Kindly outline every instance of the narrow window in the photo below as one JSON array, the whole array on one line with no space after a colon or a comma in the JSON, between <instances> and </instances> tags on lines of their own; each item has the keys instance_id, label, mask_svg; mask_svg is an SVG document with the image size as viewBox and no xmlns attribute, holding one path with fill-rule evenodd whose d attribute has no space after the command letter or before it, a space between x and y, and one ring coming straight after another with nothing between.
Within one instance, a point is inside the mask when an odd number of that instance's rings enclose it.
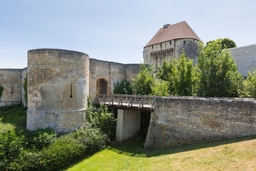
<instances>
[{"instance_id":1,"label":"narrow window","mask_svg":"<svg viewBox=\"0 0 256 171\"><path fill-rule=\"evenodd\" d=\"M72 85L71 83L70 92L70 98L72 98L73 97L72 92Z\"/></svg>"},{"instance_id":2,"label":"narrow window","mask_svg":"<svg viewBox=\"0 0 256 171\"><path fill-rule=\"evenodd\" d=\"M172 43L172 41L170 41L170 46Z\"/></svg>"},{"instance_id":3,"label":"narrow window","mask_svg":"<svg viewBox=\"0 0 256 171\"><path fill-rule=\"evenodd\" d=\"M183 44L186 45L186 41L183 41Z\"/></svg>"},{"instance_id":4,"label":"narrow window","mask_svg":"<svg viewBox=\"0 0 256 171\"><path fill-rule=\"evenodd\" d=\"M13 88L12 86L11 94L13 94Z\"/></svg>"}]
</instances>

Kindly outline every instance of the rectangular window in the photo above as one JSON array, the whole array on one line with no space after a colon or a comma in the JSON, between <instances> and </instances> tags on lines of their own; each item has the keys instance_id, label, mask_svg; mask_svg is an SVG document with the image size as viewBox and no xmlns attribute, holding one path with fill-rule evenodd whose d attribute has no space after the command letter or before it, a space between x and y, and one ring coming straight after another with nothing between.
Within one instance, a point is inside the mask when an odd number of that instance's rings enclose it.
<instances>
[{"instance_id":1,"label":"rectangular window","mask_svg":"<svg viewBox=\"0 0 256 171\"><path fill-rule=\"evenodd\" d=\"M170 41L170 44L172 44L172 41Z\"/></svg>"},{"instance_id":2,"label":"rectangular window","mask_svg":"<svg viewBox=\"0 0 256 171\"><path fill-rule=\"evenodd\" d=\"M186 41L183 41L183 44L186 45Z\"/></svg>"}]
</instances>

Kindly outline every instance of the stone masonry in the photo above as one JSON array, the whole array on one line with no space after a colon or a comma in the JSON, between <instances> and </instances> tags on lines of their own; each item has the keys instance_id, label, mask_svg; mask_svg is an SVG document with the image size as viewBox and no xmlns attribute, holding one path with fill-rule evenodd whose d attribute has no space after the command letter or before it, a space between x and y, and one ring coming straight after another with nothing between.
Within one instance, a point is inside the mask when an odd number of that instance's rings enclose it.
<instances>
[{"instance_id":1,"label":"stone masonry","mask_svg":"<svg viewBox=\"0 0 256 171\"><path fill-rule=\"evenodd\" d=\"M51 127L57 132L69 132L83 125L85 121L85 112L87 105L87 98L89 90L89 58L87 54L72 51L51 49L38 49L36 50L32 50L28 52L28 99L27 122L27 129L32 130L43 128Z\"/></svg>"},{"instance_id":2,"label":"stone masonry","mask_svg":"<svg viewBox=\"0 0 256 171\"><path fill-rule=\"evenodd\" d=\"M150 124L146 141L145 148L158 148L182 144L186 144L219 139L254 135L256 134L256 100L252 99L232 98L210 98L188 97L157 97L155 103L154 113L151 114Z\"/></svg>"}]
</instances>

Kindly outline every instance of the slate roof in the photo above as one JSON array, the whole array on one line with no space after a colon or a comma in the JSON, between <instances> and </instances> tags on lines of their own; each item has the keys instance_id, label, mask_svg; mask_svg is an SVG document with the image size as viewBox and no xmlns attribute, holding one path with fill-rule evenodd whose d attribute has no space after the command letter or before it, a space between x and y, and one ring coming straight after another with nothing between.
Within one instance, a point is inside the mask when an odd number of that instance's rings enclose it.
<instances>
[{"instance_id":1,"label":"slate roof","mask_svg":"<svg viewBox=\"0 0 256 171\"><path fill-rule=\"evenodd\" d=\"M197 35L186 22L187 21L183 21L172 25L168 25L168 27L159 29L159 30L154 36L147 44L145 47L157 44L168 41L176 39L186 38L190 38L195 39L199 41L201 41L201 40ZM167 26L166 24L165 26Z\"/></svg>"}]
</instances>

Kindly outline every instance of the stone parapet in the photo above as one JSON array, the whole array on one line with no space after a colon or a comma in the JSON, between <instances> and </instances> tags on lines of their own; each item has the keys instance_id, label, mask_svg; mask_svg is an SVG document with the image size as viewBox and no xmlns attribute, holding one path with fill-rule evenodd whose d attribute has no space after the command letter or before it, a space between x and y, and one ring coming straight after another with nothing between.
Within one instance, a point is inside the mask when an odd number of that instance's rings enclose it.
<instances>
[{"instance_id":1,"label":"stone parapet","mask_svg":"<svg viewBox=\"0 0 256 171\"><path fill-rule=\"evenodd\" d=\"M158 97L155 101L154 114L152 112L150 124L146 141L145 148L158 148L182 144L186 144L220 139L225 138L229 138L256 135L256 99L230 98L209 98L187 97Z\"/></svg>"}]
</instances>

